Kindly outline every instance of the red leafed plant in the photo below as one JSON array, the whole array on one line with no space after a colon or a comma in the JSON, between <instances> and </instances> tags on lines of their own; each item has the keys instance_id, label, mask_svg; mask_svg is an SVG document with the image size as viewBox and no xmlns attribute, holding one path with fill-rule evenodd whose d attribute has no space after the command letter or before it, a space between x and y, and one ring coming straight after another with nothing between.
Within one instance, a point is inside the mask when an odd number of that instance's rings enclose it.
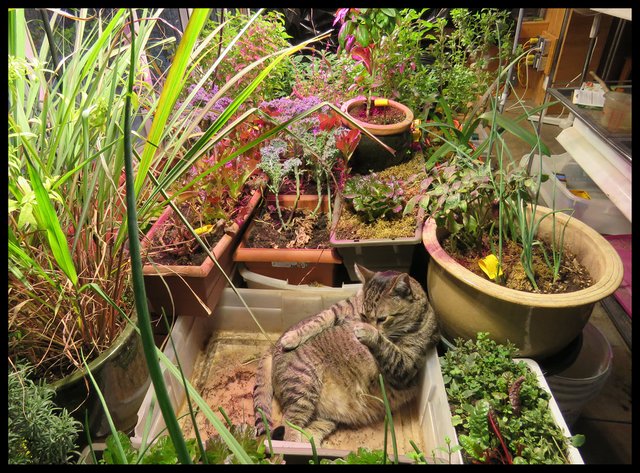
<instances>
[{"instance_id":1,"label":"red leafed plant","mask_svg":"<svg viewBox=\"0 0 640 473\"><path fill-rule=\"evenodd\" d=\"M381 84L377 79L377 57L381 41L392 33L399 23L399 13L397 9L391 8L341 8L336 11L333 25L341 24L338 36L340 49L346 51L355 60L362 62L369 76L367 84L367 116L369 116L370 102L373 89Z\"/></svg>"}]
</instances>

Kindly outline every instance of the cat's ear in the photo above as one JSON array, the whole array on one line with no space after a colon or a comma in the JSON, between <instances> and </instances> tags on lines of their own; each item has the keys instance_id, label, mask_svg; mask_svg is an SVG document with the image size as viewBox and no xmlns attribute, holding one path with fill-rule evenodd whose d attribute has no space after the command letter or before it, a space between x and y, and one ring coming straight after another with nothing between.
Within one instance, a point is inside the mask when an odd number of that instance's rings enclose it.
<instances>
[{"instance_id":1,"label":"cat's ear","mask_svg":"<svg viewBox=\"0 0 640 473\"><path fill-rule=\"evenodd\" d=\"M412 295L411 283L409 274L403 273L396 277L393 288L393 291L400 296L404 298L409 297Z\"/></svg>"},{"instance_id":2,"label":"cat's ear","mask_svg":"<svg viewBox=\"0 0 640 473\"><path fill-rule=\"evenodd\" d=\"M364 284L373 277L374 273L374 272L362 266L357 263L354 263L354 267L356 274L361 282Z\"/></svg>"}]
</instances>

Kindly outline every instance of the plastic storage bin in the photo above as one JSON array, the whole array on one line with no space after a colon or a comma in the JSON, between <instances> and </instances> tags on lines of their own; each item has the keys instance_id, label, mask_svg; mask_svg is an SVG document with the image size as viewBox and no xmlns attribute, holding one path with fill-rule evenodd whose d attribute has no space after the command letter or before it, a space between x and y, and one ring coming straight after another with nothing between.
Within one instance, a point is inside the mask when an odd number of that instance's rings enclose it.
<instances>
[{"instance_id":1,"label":"plastic storage bin","mask_svg":"<svg viewBox=\"0 0 640 473\"><path fill-rule=\"evenodd\" d=\"M601 122L610 132L627 134L631 132L632 119L632 97L630 93L618 92L610 91L605 94L605 101L603 109L603 113Z\"/></svg>"},{"instance_id":2,"label":"plastic storage bin","mask_svg":"<svg viewBox=\"0 0 640 473\"><path fill-rule=\"evenodd\" d=\"M272 289L298 291L304 291L312 293L327 293L337 296L344 295L344 299L349 296L362 287L362 283L355 283L351 284L343 283L341 288L317 285L319 286L303 284L296 285L287 283L287 281L262 275L248 270L242 263L238 263L237 269L239 274L245 282L249 289Z\"/></svg>"},{"instance_id":3,"label":"plastic storage bin","mask_svg":"<svg viewBox=\"0 0 640 473\"><path fill-rule=\"evenodd\" d=\"M251 338L264 341L264 336L259 332L240 299L231 288L226 288L212 318L178 316L172 332L181 365L187 378L195 385L194 379L203 379L198 371L211 362L215 362L215 355L206 357L207 363L198 362L202 348L213 344L206 342L214 335L223 341L220 346L242 343ZM401 438L410 432L422 437L421 439L412 438L421 448L427 458L431 459L434 453L438 462L449 462L446 454L434 449L446 446L445 437L456 438L452 422L436 349L433 347L429 352L421 375L419 396L411 407L412 416L410 430L406 431L408 423L395 416L397 435ZM326 308L345 297L346 288L338 288L334 291L301 291L265 289L237 289L270 338L274 340L287 328L299 320ZM138 413L138 420L131 443L137 448L141 443L145 425L151 423L148 438L152 438L166 426L156 404L154 390L150 387ZM164 374L174 411L180 413L184 402L184 390L179 380L166 370ZM294 456L306 456L311 454L310 444L304 443L272 441L274 452ZM346 455L350 450L336 449L329 444L328 448L318 448L318 454L334 457ZM344 437L355 441L360 430L344 431ZM175 360L176 354L169 343L164 353L171 360ZM462 463L461 453L457 452L452 455L451 463ZM252 421L253 415L252 408L248 414ZM399 451L405 453L412 450L408 448ZM210 409L216 410L217 406L211 404ZM384 435L381 429L379 436ZM358 285L354 285L354 293Z\"/></svg>"},{"instance_id":4,"label":"plastic storage bin","mask_svg":"<svg viewBox=\"0 0 640 473\"><path fill-rule=\"evenodd\" d=\"M547 156L542 157L542 173L549 175L549 179L541 184L540 193L542 204L550 208L561 209L574 209L573 216L590 226L595 230L602 234L614 235L631 233L631 224L605 194L573 159L569 153L564 153L559 155ZM536 177L540 170L540 155L534 155L530 173ZM521 164L526 167L528 156L524 155ZM555 187L555 206L553 206L554 198L554 185ZM589 199L580 196L589 195ZM564 174L564 181L560 178Z\"/></svg>"}]
</instances>

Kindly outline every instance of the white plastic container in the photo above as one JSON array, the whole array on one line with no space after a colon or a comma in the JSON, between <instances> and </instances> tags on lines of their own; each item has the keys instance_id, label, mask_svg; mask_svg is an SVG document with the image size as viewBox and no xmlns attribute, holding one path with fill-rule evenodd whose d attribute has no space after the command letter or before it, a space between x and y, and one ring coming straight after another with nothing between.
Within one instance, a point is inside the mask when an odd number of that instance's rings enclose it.
<instances>
[{"instance_id":1,"label":"white plastic container","mask_svg":"<svg viewBox=\"0 0 640 473\"><path fill-rule=\"evenodd\" d=\"M194 372L199 354L211 336L216 333L231 333L238 341L244 336L264 339L238 296L229 288L225 288L212 318L179 316L171 332L186 379L191 380L199 376ZM269 337L274 340L293 323L318 312L354 293L361 285L352 285L353 287L319 291L259 289L237 289ZM449 463L446 454L435 449L446 446L445 437L452 440L451 446L457 445L437 354L434 346L430 351L421 374L420 393L411 411L417 413L411 424L417 424L421 435L422 451L426 458L432 460L434 454L438 462ZM138 422L131 440L135 448L141 445L145 424L150 423L148 438L152 438L164 428L164 420L156 406L154 390L150 387L138 412ZM180 412L185 396L181 383L165 370L165 378L174 410ZM311 455L310 444L273 441L274 452L289 455ZM318 454L333 457L347 455L350 450L319 448ZM175 360L176 355L169 342L164 353L170 360ZM451 455L451 463L463 463L460 451ZM403 429L404 425L397 425L395 429ZM218 406L209 406L215 410Z\"/></svg>"},{"instance_id":2,"label":"white plastic container","mask_svg":"<svg viewBox=\"0 0 640 473\"><path fill-rule=\"evenodd\" d=\"M273 289L314 293L327 293L331 294L335 297L347 298L361 287L361 283L353 284L347 284L343 283L342 288L337 288L325 286L315 286L304 284L296 285L287 283L288 281L262 275L248 270L242 263L238 263L237 267L239 275L243 278L249 289Z\"/></svg>"},{"instance_id":3,"label":"white plastic container","mask_svg":"<svg viewBox=\"0 0 640 473\"><path fill-rule=\"evenodd\" d=\"M559 155L543 156L541 165L543 174L549 175L549 179L541 184L540 192L541 204L553 209L574 209L573 216L590 226L595 230L602 234L614 235L631 233L631 224L601 189L594 182L575 161L568 152ZM531 170L531 176L537 176L540 171L540 155L534 155ZM591 199L584 198L571 192L571 190L586 192ZM528 155L524 155L520 165L527 166ZM566 183L556 177L556 173L565 175ZM555 186L555 207L554 204L554 184Z\"/></svg>"},{"instance_id":4,"label":"white plastic container","mask_svg":"<svg viewBox=\"0 0 640 473\"><path fill-rule=\"evenodd\" d=\"M527 358L515 358L514 362L524 361L528 367L536 375L540 387L550 395L549 402L549 408L556 424L567 438L571 437L570 431L559 407L553 396L552 392L538 364L535 360ZM568 448L568 460L570 464L585 464L577 448L570 446ZM453 444L458 444L457 435L456 434ZM450 349L453 345L449 344Z\"/></svg>"}]
</instances>

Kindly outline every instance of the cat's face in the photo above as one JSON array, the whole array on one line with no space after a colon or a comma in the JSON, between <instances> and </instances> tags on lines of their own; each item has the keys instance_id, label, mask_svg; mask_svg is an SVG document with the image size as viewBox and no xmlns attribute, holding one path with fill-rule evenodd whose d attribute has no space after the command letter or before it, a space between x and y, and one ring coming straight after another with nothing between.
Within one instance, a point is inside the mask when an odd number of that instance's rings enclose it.
<instances>
[{"instance_id":1,"label":"cat's face","mask_svg":"<svg viewBox=\"0 0 640 473\"><path fill-rule=\"evenodd\" d=\"M417 306L425 296L419 284L414 280L414 284L410 284L412 279L408 274L392 271L378 272L374 273L370 271L366 273L361 271L364 280L363 285L363 320L377 327L378 330L389 336L403 333L415 325L423 314L421 310L416 310Z\"/></svg>"}]
</instances>

